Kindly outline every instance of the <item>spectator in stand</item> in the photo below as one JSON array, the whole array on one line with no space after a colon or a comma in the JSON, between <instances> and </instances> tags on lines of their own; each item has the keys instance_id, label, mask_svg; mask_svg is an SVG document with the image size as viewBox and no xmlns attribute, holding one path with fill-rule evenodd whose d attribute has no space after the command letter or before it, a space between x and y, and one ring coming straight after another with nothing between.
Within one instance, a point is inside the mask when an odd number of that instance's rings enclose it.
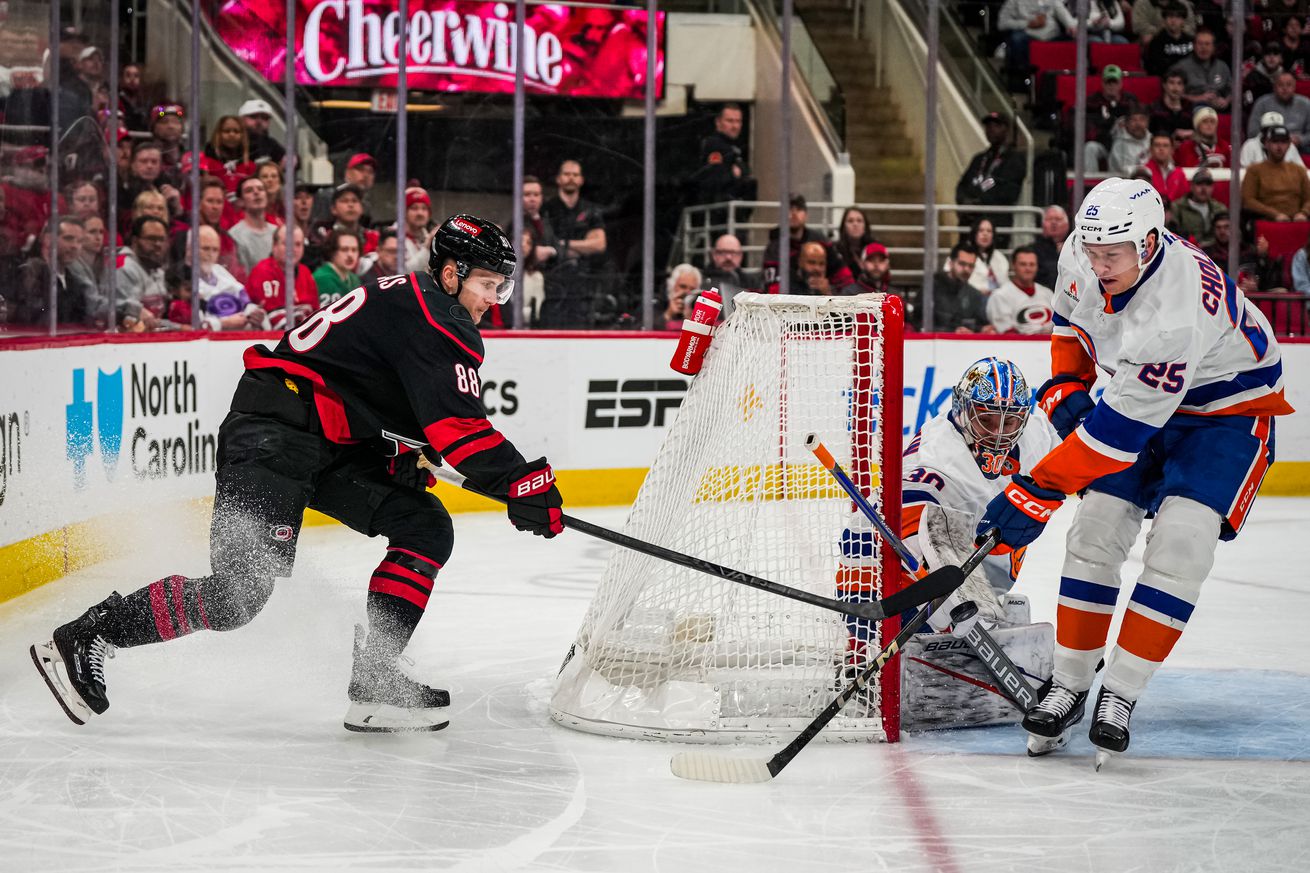
<instances>
[{"instance_id":1,"label":"spectator in stand","mask_svg":"<svg viewBox=\"0 0 1310 873\"><path fill-rule=\"evenodd\" d=\"M1018 200L1026 174L1025 155L1009 145L1010 123L1007 117L997 112L990 112L980 119L989 147L974 156L955 187L956 203L962 206L977 205L1014 205ZM961 210L960 221L971 223L973 216L967 215L967 210ZM1009 219L993 217L994 224L1009 226Z\"/></svg>"},{"instance_id":2,"label":"spectator in stand","mask_svg":"<svg viewBox=\"0 0 1310 873\"><path fill-rule=\"evenodd\" d=\"M315 227L312 216L316 203L317 186L305 182L297 183L293 197L294 225L299 228L305 240L303 262L311 270L317 267L323 259L316 237Z\"/></svg>"},{"instance_id":3,"label":"spectator in stand","mask_svg":"<svg viewBox=\"0 0 1310 873\"><path fill-rule=\"evenodd\" d=\"M1231 233L1231 217L1225 213L1215 217L1212 229L1214 240L1210 245L1202 246L1203 251L1218 265L1226 271L1228 267L1229 257L1229 248ZM1239 264L1254 260L1255 256L1254 249L1244 245L1239 251Z\"/></svg>"},{"instance_id":4,"label":"spectator in stand","mask_svg":"<svg viewBox=\"0 0 1310 873\"><path fill-rule=\"evenodd\" d=\"M1132 112L1142 111L1139 102L1131 95L1126 95L1123 90L1123 73L1120 67L1110 64L1101 71L1102 87L1101 92L1087 96L1086 115L1086 142L1084 148L1085 160L1089 170L1098 171L1105 169L1113 139L1123 128L1123 120Z\"/></svg>"},{"instance_id":5,"label":"spectator in stand","mask_svg":"<svg viewBox=\"0 0 1310 873\"><path fill-rule=\"evenodd\" d=\"M1152 138L1149 129L1149 118L1143 109L1138 108L1129 113L1125 118L1122 127L1115 131L1113 142L1109 157L1109 170L1112 174L1126 178L1135 167L1141 166L1150 156ZM1172 151L1172 139L1170 141Z\"/></svg>"},{"instance_id":6,"label":"spectator in stand","mask_svg":"<svg viewBox=\"0 0 1310 873\"><path fill-rule=\"evenodd\" d=\"M249 159L254 161L270 160L281 166L286 152L284 146L269 135L269 131L272 117L272 110L268 103L259 99L252 99L243 103L237 112L245 128L249 144Z\"/></svg>"},{"instance_id":7,"label":"spectator in stand","mask_svg":"<svg viewBox=\"0 0 1310 873\"><path fill-rule=\"evenodd\" d=\"M854 207L848 207L843 213L841 223L837 231L834 246L835 253L843 265L849 268L853 273L859 270L862 253L867 244L876 240L868 227L867 218L862 211Z\"/></svg>"},{"instance_id":8,"label":"spectator in stand","mask_svg":"<svg viewBox=\"0 0 1310 873\"><path fill-rule=\"evenodd\" d=\"M344 181L334 189L329 187L320 191L317 197L314 214L319 222L334 220L333 209L336 191L349 186L355 189L360 200L360 221L363 226L372 226L372 212L371 193L376 181L377 160L367 153L355 153L348 159L343 175Z\"/></svg>"},{"instance_id":9,"label":"spectator in stand","mask_svg":"<svg viewBox=\"0 0 1310 873\"><path fill-rule=\"evenodd\" d=\"M987 318L986 299L968 281L976 266L977 254L969 242L956 243L950 253L947 269L935 275L933 291L934 315L932 330L938 332L971 333L980 331L988 333L996 332Z\"/></svg>"},{"instance_id":10,"label":"spectator in stand","mask_svg":"<svg viewBox=\"0 0 1310 873\"><path fill-rule=\"evenodd\" d=\"M1259 117L1260 125L1260 134L1247 140L1243 144L1239 153L1240 164L1245 167L1266 159L1265 140L1268 132L1277 127L1283 126L1283 117L1278 111L1271 111L1263 114ZM1289 149L1285 160L1290 163L1304 166L1304 161L1299 151L1295 149Z\"/></svg>"},{"instance_id":11,"label":"spectator in stand","mask_svg":"<svg viewBox=\"0 0 1310 873\"><path fill-rule=\"evenodd\" d=\"M1259 17L1259 33L1266 38L1274 37L1282 31L1285 21L1292 16L1303 20L1309 12L1305 0L1255 0L1250 5L1252 12Z\"/></svg>"},{"instance_id":12,"label":"spectator in stand","mask_svg":"<svg viewBox=\"0 0 1310 873\"><path fill-rule=\"evenodd\" d=\"M1044 210L1042 222L1042 233L1031 246L1036 252L1038 257L1037 283L1053 288L1057 280L1059 255L1070 232L1070 225L1067 212L1059 205L1051 205Z\"/></svg>"},{"instance_id":13,"label":"spectator in stand","mask_svg":"<svg viewBox=\"0 0 1310 873\"><path fill-rule=\"evenodd\" d=\"M1247 127L1248 136L1259 132L1263 115L1267 112L1276 112L1283 116L1283 125L1289 132L1294 147L1299 151L1310 150L1310 99L1296 93L1296 77L1287 71L1276 76L1273 93L1265 95L1255 102Z\"/></svg>"},{"instance_id":14,"label":"spectator in stand","mask_svg":"<svg viewBox=\"0 0 1310 873\"><path fill-rule=\"evenodd\" d=\"M1192 135L1192 109L1182 98L1185 88L1184 80L1182 74L1172 70L1163 78L1161 96L1150 108L1150 130L1154 133L1170 134L1178 144Z\"/></svg>"},{"instance_id":15,"label":"spectator in stand","mask_svg":"<svg viewBox=\"0 0 1310 873\"><path fill-rule=\"evenodd\" d=\"M1118 0L1089 0L1089 9L1087 22L1088 40L1094 42L1123 44L1129 41L1125 34L1126 23L1124 9Z\"/></svg>"},{"instance_id":16,"label":"spectator in stand","mask_svg":"<svg viewBox=\"0 0 1310 873\"><path fill-rule=\"evenodd\" d=\"M1215 54L1215 34L1207 28L1201 28L1196 31L1192 54L1175 64L1172 69L1182 73L1185 81L1184 100L1193 105L1205 105L1220 111L1226 111L1231 102L1232 75L1228 65Z\"/></svg>"},{"instance_id":17,"label":"spectator in stand","mask_svg":"<svg viewBox=\"0 0 1310 873\"><path fill-rule=\"evenodd\" d=\"M96 46L88 46L79 53L76 65L77 77L85 87L88 93L93 93L100 87L104 85L104 56Z\"/></svg>"},{"instance_id":18,"label":"spectator in stand","mask_svg":"<svg viewBox=\"0 0 1310 873\"><path fill-rule=\"evenodd\" d=\"M406 226L404 271L411 272L426 270L428 266L431 239L439 226L432 223L431 199L426 189L418 185L411 185L405 189L406 215ZM538 198L538 210L541 204ZM539 182L537 188L540 193Z\"/></svg>"},{"instance_id":19,"label":"spectator in stand","mask_svg":"<svg viewBox=\"0 0 1310 873\"><path fill-rule=\"evenodd\" d=\"M756 200L757 184L746 161L739 140L743 127L743 111L739 104L728 103L721 108L715 119L715 131L700 143L700 164L690 180L696 191L696 203L704 204L736 200Z\"/></svg>"},{"instance_id":20,"label":"spectator in stand","mask_svg":"<svg viewBox=\"0 0 1310 873\"><path fill-rule=\"evenodd\" d=\"M1196 245L1203 247L1213 242L1213 225L1218 216L1227 216L1227 208L1213 198L1214 180L1209 170L1203 167L1196 172L1190 181L1190 193L1172 202L1172 209L1175 225L1180 236L1191 239Z\"/></svg>"},{"instance_id":21,"label":"spectator in stand","mask_svg":"<svg viewBox=\"0 0 1310 873\"><path fill-rule=\"evenodd\" d=\"M199 261L199 293L202 309L202 326L211 330L262 330L266 324L266 311L253 302L244 285L218 263L221 246L218 233L212 227L201 225L198 235Z\"/></svg>"},{"instance_id":22,"label":"spectator in stand","mask_svg":"<svg viewBox=\"0 0 1310 873\"><path fill-rule=\"evenodd\" d=\"M375 251L361 258L358 269L361 283L366 283L374 279L396 275L400 272L398 264L398 245L395 227L390 227L379 232L379 239Z\"/></svg>"},{"instance_id":23,"label":"spectator in stand","mask_svg":"<svg viewBox=\"0 0 1310 873\"><path fill-rule=\"evenodd\" d=\"M997 248L995 226L989 218L981 217L974 220L967 237L977 256L974 272L969 279L970 284L984 295L990 294L1004 282L1010 273L1010 263L1004 253ZM944 263L943 269L950 270L950 258Z\"/></svg>"},{"instance_id":24,"label":"spectator in stand","mask_svg":"<svg viewBox=\"0 0 1310 873\"><path fill-rule=\"evenodd\" d=\"M360 278L355 271L359 262L362 246L360 236L353 231L332 231L325 244L324 250L327 260L312 273L317 287L319 299L319 308L329 305L360 285Z\"/></svg>"},{"instance_id":25,"label":"spectator in stand","mask_svg":"<svg viewBox=\"0 0 1310 873\"><path fill-rule=\"evenodd\" d=\"M134 218L149 215L167 223L170 234L187 230L187 225L178 218L174 218L170 213L169 204L160 192L147 190L141 192L134 202L132 211Z\"/></svg>"},{"instance_id":26,"label":"spectator in stand","mask_svg":"<svg viewBox=\"0 0 1310 873\"><path fill-rule=\"evenodd\" d=\"M1306 75L1308 48L1306 42L1302 37L1304 30L1304 21L1297 17L1290 17L1284 20L1280 43L1283 49L1283 66L1285 71L1291 72L1300 78Z\"/></svg>"},{"instance_id":27,"label":"spectator in stand","mask_svg":"<svg viewBox=\"0 0 1310 873\"><path fill-rule=\"evenodd\" d=\"M1194 37L1192 32L1185 31L1187 12L1182 6L1171 3L1161 9L1162 21L1162 28L1150 39L1142 53L1143 70L1154 76L1164 76L1173 65L1189 56L1193 50Z\"/></svg>"},{"instance_id":28,"label":"spectator in stand","mask_svg":"<svg viewBox=\"0 0 1310 873\"><path fill-rule=\"evenodd\" d=\"M132 221L131 209L137 195L146 190L159 191L180 213L180 192L162 178L163 165L161 147L155 141L145 140L134 144L127 174L120 182L119 201L120 221L125 229Z\"/></svg>"},{"instance_id":29,"label":"spectator in stand","mask_svg":"<svg viewBox=\"0 0 1310 873\"><path fill-rule=\"evenodd\" d=\"M1290 134L1285 127L1271 128L1265 139L1266 159L1247 168L1242 175L1242 209L1260 218L1276 221L1305 221L1310 213L1310 180L1304 167L1285 161L1286 155L1291 146Z\"/></svg>"},{"instance_id":30,"label":"spectator in stand","mask_svg":"<svg viewBox=\"0 0 1310 873\"><path fill-rule=\"evenodd\" d=\"M183 151L182 138L184 130L185 110L181 104L169 102L156 105L152 108L150 116L150 129L153 139L160 146L161 166L160 179L176 187L182 183L181 159Z\"/></svg>"},{"instance_id":31,"label":"spectator in stand","mask_svg":"<svg viewBox=\"0 0 1310 873\"><path fill-rule=\"evenodd\" d=\"M101 285L105 275L105 263L109 245L107 237L105 220L98 215L92 215L83 219L83 243L79 253L79 259L83 266L83 275L88 276L97 287Z\"/></svg>"},{"instance_id":32,"label":"spectator in stand","mask_svg":"<svg viewBox=\"0 0 1310 873\"><path fill-rule=\"evenodd\" d=\"M521 193L521 204L524 232L528 238L524 245L526 263L539 270L550 266L558 253L553 229L541 212L544 199L542 186L538 178L530 175L524 175ZM505 227L512 227L512 220L505 223Z\"/></svg>"},{"instance_id":33,"label":"spectator in stand","mask_svg":"<svg viewBox=\"0 0 1310 873\"><path fill-rule=\"evenodd\" d=\"M851 276L845 267L841 268L841 277L837 283L830 282L828 275L828 249L821 242L806 242L801 245L796 263L795 273L790 291L792 294L832 296L836 287L841 287L851 282Z\"/></svg>"},{"instance_id":34,"label":"spectator in stand","mask_svg":"<svg viewBox=\"0 0 1310 873\"><path fill-rule=\"evenodd\" d=\"M251 176L242 180L238 187L239 202L244 214L240 220L228 229L228 234L236 245L238 259L246 274L259 262L271 255L273 234L276 226L267 220L267 195L263 183L256 177Z\"/></svg>"},{"instance_id":35,"label":"spectator in stand","mask_svg":"<svg viewBox=\"0 0 1310 873\"><path fill-rule=\"evenodd\" d=\"M1188 192L1188 183L1185 173L1174 163L1174 147L1172 138L1164 134L1156 134L1150 138L1149 157L1142 166L1149 174L1151 184L1161 196L1166 206ZM1129 168L1123 175L1130 176L1134 168Z\"/></svg>"},{"instance_id":36,"label":"spectator in stand","mask_svg":"<svg viewBox=\"0 0 1310 873\"><path fill-rule=\"evenodd\" d=\"M67 198L73 215L83 220L91 216L100 214L103 208L101 203L100 190L96 185L88 182L73 184L68 190Z\"/></svg>"},{"instance_id":37,"label":"spectator in stand","mask_svg":"<svg viewBox=\"0 0 1310 873\"><path fill-rule=\"evenodd\" d=\"M1182 31L1187 34L1195 34L1199 26L1199 19L1195 12L1193 4L1187 0L1135 0L1131 9L1132 29L1143 46L1148 46L1164 28L1164 10L1171 6L1181 6L1185 13Z\"/></svg>"},{"instance_id":38,"label":"spectator in stand","mask_svg":"<svg viewBox=\"0 0 1310 873\"><path fill-rule=\"evenodd\" d=\"M688 263L683 263L674 267L666 280L664 306L655 321L656 325L666 330L680 330L686 313L692 309L695 300L699 295L703 278L701 273L695 266Z\"/></svg>"},{"instance_id":39,"label":"spectator in stand","mask_svg":"<svg viewBox=\"0 0 1310 873\"><path fill-rule=\"evenodd\" d=\"M269 160L258 162L255 174L265 186L268 204L267 211L268 216L277 223L285 223L285 211L283 201L282 174L281 168L275 163Z\"/></svg>"},{"instance_id":40,"label":"spectator in stand","mask_svg":"<svg viewBox=\"0 0 1310 873\"><path fill-rule=\"evenodd\" d=\"M1243 110L1252 121L1260 115L1253 110L1255 102L1274 91L1276 78L1283 73L1283 48L1279 41L1270 41L1263 48L1260 58L1247 60L1243 66Z\"/></svg>"},{"instance_id":41,"label":"spectator in stand","mask_svg":"<svg viewBox=\"0 0 1310 873\"><path fill-rule=\"evenodd\" d=\"M1038 265L1037 253L1031 247L1023 246L1015 249L1012 255L1013 277L996 290L987 300L986 311L991 326L999 333L1017 333L1027 335L1052 332L1053 292L1036 281Z\"/></svg>"},{"instance_id":42,"label":"spectator in stand","mask_svg":"<svg viewBox=\"0 0 1310 873\"><path fill-rule=\"evenodd\" d=\"M245 286L251 301L267 311L270 327L275 330L286 330L285 257L286 226L280 226L275 232L271 256L255 266ZM299 226L293 229L293 256L295 263L294 311L296 324L302 323L319 305L319 294L317 284L309 269L301 262L305 248L305 235Z\"/></svg>"},{"instance_id":43,"label":"spectator in stand","mask_svg":"<svg viewBox=\"0 0 1310 873\"><path fill-rule=\"evenodd\" d=\"M1186 168L1197 167L1221 168L1230 166L1232 146L1219 129L1218 113L1207 105L1196 108L1193 117L1194 135L1179 145L1176 150L1174 158L1178 166Z\"/></svg>"},{"instance_id":44,"label":"spectator in stand","mask_svg":"<svg viewBox=\"0 0 1310 873\"><path fill-rule=\"evenodd\" d=\"M861 259L861 271L854 281L839 290L841 295L850 295L866 293L901 294L900 290L893 287L890 282L890 258L886 246L877 242L871 242L866 246ZM913 321L914 312L906 300L906 321Z\"/></svg>"},{"instance_id":45,"label":"spectator in stand","mask_svg":"<svg viewBox=\"0 0 1310 873\"><path fill-rule=\"evenodd\" d=\"M1048 41L1066 38L1072 35L1077 29L1076 21L1063 3L1046 0L1005 0L998 13L997 28L1004 36L1006 47L1006 62L1012 76L1026 76L1029 71L1029 44L1033 41Z\"/></svg>"},{"instance_id":46,"label":"spectator in stand","mask_svg":"<svg viewBox=\"0 0 1310 873\"><path fill-rule=\"evenodd\" d=\"M252 160L246 131L238 117L227 115L219 117L209 141L202 149L201 171L224 182L226 192L235 199L239 182L245 178L256 174L256 164Z\"/></svg>"},{"instance_id":47,"label":"spectator in stand","mask_svg":"<svg viewBox=\"0 0 1310 873\"><path fill-rule=\"evenodd\" d=\"M224 228L228 218L228 209L232 208L233 220L240 214L228 204L226 197L226 188L223 182L213 176L201 176L199 210L201 224L214 228L220 239L220 256L217 262L239 279L249 273L240 263L236 245ZM171 260L175 263L183 263L187 258L187 234L188 228L184 226L171 232Z\"/></svg>"},{"instance_id":48,"label":"spectator in stand","mask_svg":"<svg viewBox=\"0 0 1310 873\"><path fill-rule=\"evenodd\" d=\"M561 162L556 178L556 195L543 203L542 213L558 243L556 265L567 267L583 275L591 275L602 271L606 260L607 244L606 230L600 208L579 195L585 180L580 162L571 158Z\"/></svg>"},{"instance_id":49,"label":"spectator in stand","mask_svg":"<svg viewBox=\"0 0 1310 873\"><path fill-rule=\"evenodd\" d=\"M152 330L158 328L159 318L150 307L157 301L161 302L168 299L169 291L165 281L165 262L168 243L167 224L154 216L142 216L133 221L130 230L130 245L119 250L117 261L116 281L117 293L116 319L120 328L131 331Z\"/></svg>"},{"instance_id":50,"label":"spectator in stand","mask_svg":"<svg viewBox=\"0 0 1310 873\"><path fill-rule=\"evenodd\" d=\"M1239 267L1238 287L1245 293L1256 291L1275 291L1286 290L1286 281L1290 281L1290 277L1284 275L1286 265L1283 258L1269 256L1269 240L1262 235L1257 237L1254 260L1243 260Z\"/></svg>"},{"instance_id":51,"label":"spectator in stand","mask_svg":"<svg viewBox=\"0 0 1310 873\"><path fill-rule=\"evenodd\" d=\"M148 127L146 116L146 103L142 91L142 67L132 62L121 67L119 78L119 111L120 123L131 131L146 131Z\"/></svg>"},{"instance_id":52,"label":"spectator in stand","mask_svg":"<svg viewBox=\"0 0 1310 873\"><path fill-rule=\"evenodd\" d=\"M740 290L757 290L762 287L759 274L742 269L743 255L743 246L735 235L723 234L715 240L711 253L711 265L704 271L702 288L715 287L719 288L725 303L725 315L729 310L731 298Z\"/></svg>"},{"instance_id":53,"label":"spectator in stand","mask_svg":"<svg viewBox=\"0 0 1310 873\"><path fill-rule=\"evenodd\" d=\"M90 321L98 296L97 288L74 265L78 264L83 236L83 227L80 219L71 216L61 218L53 262L56 266L56 323L63 325L81 325ZM9 313L9 322L18 324L47 325L50 317L49 300L51 253L49 227L40 233L40 248L19 268Z\"/></svg>"},{"instance_id":54,"label":"spectator in stand","mask_svg":"<svg viewBox=\"0 0 1310 873\"><path fill-rule=\"evenodd\" d=\"M792 196L789 203L788 222L788 241L792 283L798 279L798 262L802 245L809 242L817 242L824 246L827 253L829 274L834 274L840 268L840 263L830 244L820 232L807 226L808 212L806 197L798 194ZM766 293L780 293L780 249L777 227L770 230L763 259L763 280ZM800 293L793 288L791 293Z\"/></svg>"},{"instance_id":55,"label":"spectator in stand","mask_svg":"<svg viewBox=\"0 0 1310 873\"><path fill-rule=\"evenodd\" d=\"M375 250L378 239L378 232L366 229L363 219L363 191L354 185L344 184L332 190L330 219L316 226L315 240L323 247L325 258L327 238L334 232L343 232L355 235L361 241L361 255Z\"/></svg>"},{"instance_id":56,"label":"spectator in stand","mask_svg":"<svg viewBox=\"0 0 1310 873\"><path fill-rule=\"evenodd\" d=\"M48 225L50 209L48 162L48 149L44 146L27 146L14 153L12 174L5 178L3 186L6 206L3 223L8 235L18 249L25 250L36 242L43 227Z\"/></svg>"}]
</instances>

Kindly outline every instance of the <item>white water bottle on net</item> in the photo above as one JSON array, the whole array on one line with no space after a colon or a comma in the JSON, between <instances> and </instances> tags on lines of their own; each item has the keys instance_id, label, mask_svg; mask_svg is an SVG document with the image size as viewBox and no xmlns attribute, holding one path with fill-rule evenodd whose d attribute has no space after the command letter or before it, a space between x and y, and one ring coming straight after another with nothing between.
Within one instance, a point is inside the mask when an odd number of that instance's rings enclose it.
<instances>
[{"instance_id":1,"label":"white water bottle on net","mask_svg":"<svg viewBox=\"0 0 1310 873\"><path fill-rule=\"evenodd\" d=\"M721 327L641 488L623 531L627 534L784 584L855 603L873 601L903 587L897 558L804 445L807 434L815 431L893 527L899 527L902 433L902 312L900 300L892 296L808 297L743 293L734 297L735 312ZM553 719L568 727L602 734L700 742L732 742L788 736L808 724L899 629L897 619L871 623L748 588L628 550L615 549L560 674L551 707ZM898 659L830 725L824 735L843 740L896 740L899 729Z\"/></svg>"}]
</instances>

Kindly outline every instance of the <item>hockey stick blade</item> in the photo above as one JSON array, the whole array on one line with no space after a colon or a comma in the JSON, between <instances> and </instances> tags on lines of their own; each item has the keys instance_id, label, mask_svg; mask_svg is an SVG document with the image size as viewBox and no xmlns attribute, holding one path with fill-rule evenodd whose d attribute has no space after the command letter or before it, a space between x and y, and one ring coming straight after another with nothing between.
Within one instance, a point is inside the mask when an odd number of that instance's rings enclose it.
<instances>
[{"instance_id":1,"label":"hockey stick blade","mask_svg":"<svg viewBox=\"0 0 1310 873\"><path fill-rule=\"evenodd\" d=\"M808 725L785 747L768 759L741 758L702 752L678 753L671 762L672 773L681 778L700 781L743 783L758 783L774 778L807 746L856 694L865 689L876 673L886 665L927 621L934 607L929 603L922 606L906 623L899 633L859 675ZM999 541L999 530L991 529L974 553L957 570L960 581L974 570Z\"/></svg>"},{"instance_id":2,"label":"hockey stick blade","mask_svg":"<svg viewBox=\"0 0 1310 873\"><path fill-rule=\"evenodd\" d=\"M642 540L563 513L562 518L564 526L619 546L713 576L841 614L873 621L881 620L949 593L960 583L948 571L957 568L941 567L942 575L930 574L883 600L866 603L842 601L772 581ZM488 494L461 476L443 467L435 470L437 476L468 491L501 503L506 500Z\"/></svg>"}]
</instances>

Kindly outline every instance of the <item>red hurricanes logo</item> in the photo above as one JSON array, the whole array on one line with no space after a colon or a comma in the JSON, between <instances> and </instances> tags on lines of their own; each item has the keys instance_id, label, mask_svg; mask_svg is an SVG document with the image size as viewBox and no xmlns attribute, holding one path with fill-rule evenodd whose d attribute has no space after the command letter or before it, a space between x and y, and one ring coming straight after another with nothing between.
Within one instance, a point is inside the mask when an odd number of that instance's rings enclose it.
<instances>
[{"instance_id":1,"label":"red hurricanes logo","mask_svg":"<svg viewBox=\"0 0 1310 873\"><path fill-rule=\"evenodd\" d=\"M472 236L477 236L482 232L481 228L462 218L457 217L450 220L450 224L459 229Z\"/></svg>"},{"instance_id":2,"label":"red hurricanes logo","mask_svg":"<svg viewBox=\"0 0 1310 873\"><path fill-rule=\"evenodd\" d=\"M275 525L270 528L270 535L274 540L282 542L289 542L294 538L295 532L292 526L286 525Z\"/></svg>"}]
</instances>

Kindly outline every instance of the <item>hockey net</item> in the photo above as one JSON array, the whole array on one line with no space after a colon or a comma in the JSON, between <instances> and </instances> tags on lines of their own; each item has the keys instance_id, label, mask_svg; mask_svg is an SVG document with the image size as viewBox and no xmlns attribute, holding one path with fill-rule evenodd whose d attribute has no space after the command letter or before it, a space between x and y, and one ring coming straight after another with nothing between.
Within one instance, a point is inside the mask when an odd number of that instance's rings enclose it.
<instances>
[{"instance_id":1,"label":"hockey net","mask_svg":"<svg viewBox=\"0 0 1310 873\"><path fill-rule=\"evenodd\" d=\"M839 599L869 601L896 590L902 582L896 559L804 445L807 434L815 431L895 527L899 525L901 434L901 306L898 298L880 295L833 298L738 294L733 315L722 325L643 484L623 530L633 536L781 583ZM604 734L704 742L729 742L785 736L803 728L898 629L898 621L865 622L710 576L624 549L615 549L561 672L551 704L552 718L567 727ZM898 664L893 660L863 698L854 699L824 733L834 739L896 741L899 729Z\"/></svg>"}]
</instances>

